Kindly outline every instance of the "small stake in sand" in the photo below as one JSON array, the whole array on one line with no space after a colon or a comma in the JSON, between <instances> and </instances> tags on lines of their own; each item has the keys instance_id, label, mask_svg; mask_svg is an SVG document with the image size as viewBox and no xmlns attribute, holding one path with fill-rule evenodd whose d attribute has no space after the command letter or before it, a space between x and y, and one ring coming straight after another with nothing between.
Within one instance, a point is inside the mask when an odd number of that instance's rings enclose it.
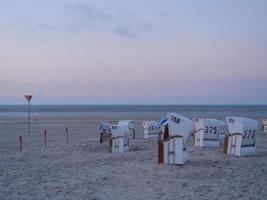
<instances>
[{"instance_id":1,"label":"small stake in sand","mask_svg":"<svg viewBox=\"0 0 267 200\"><path fill-rule=\"evenodd\" d=\"M46 149L47 137L47 132L45 128L44 137L44 145Z\"/></svg>"},{"instance_id":2,"label":"small stake in sand","mask_svg":"<svg viewBox=\"0 0 267 200\"><path fill-rule=\"evenodd\" d=\"M21 154L22 151L22 136L19 136L19 141L20 145L19 148Z\"/></svg>"},{"instance_id":3,"label":"small stake in sand","mask_svg":"<svg viewBox=\"0 0 267 200\"><path fill-rule=\"evenodd\" d=\"M133 133L133 139L135 139L135 129L132 129Z\"/></svg>"},{"instance_id":4,"label":"small stake in sand","mask_svg":"<svg viewBox=\"0 0 267 200\"><path fill-rule=\"evenodd\" d=\"M67 140L66 141L68 145L68 139L69 141L68 136L68 128L66 128L66 136Z\"/></svg>"},{"instance_id":5,"label":"small stake in sand","mask_svg":"<svg viewBox=\"0 0 267 200\"><path fill-rule=\"evenodd\" d=\"M24 95L26 99L28 102L28 133L30 136L30 102L32 98L32 95Z\"/></svg>"}]
</instances>

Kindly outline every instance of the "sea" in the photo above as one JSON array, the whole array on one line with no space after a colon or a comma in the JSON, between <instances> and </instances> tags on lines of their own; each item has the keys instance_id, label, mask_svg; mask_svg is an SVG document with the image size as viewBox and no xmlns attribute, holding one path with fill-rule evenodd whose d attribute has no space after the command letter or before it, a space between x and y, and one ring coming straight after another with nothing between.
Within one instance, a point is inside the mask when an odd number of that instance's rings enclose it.
<instances>
[{"instance_id":1,"label":"sea","mask_svg":"<svg viewBox=\"0 0 267 200\"><path fill-rule=\"evenodd\" d=\"M267 105L31 105L30 107L31 115L36 117L41 116L57 116L55 117L66 116L72 117L79 116L97 117L106 116L131 116L135 119L146 117L152 117L159 118L166 113L171 112L175 112L191 118L194 117L206 117L223 118L229 116L242 116L251 118L256 119L262 119L267 118ZM9 117L16 117L23 116L27 115L28 109L28 105L0 105L0 118Z\"/></svg>"}]
</instances>

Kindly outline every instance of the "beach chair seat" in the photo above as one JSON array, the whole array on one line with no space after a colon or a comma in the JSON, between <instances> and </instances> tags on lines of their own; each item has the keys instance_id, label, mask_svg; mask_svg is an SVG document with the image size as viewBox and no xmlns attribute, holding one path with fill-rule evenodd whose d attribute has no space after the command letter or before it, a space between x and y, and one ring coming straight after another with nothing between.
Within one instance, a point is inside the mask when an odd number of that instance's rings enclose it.
<instances>
[{"instance_id":1,"label":"beach chair seat","mask_svg":"<svg viewBox=\"0 0 267 200\"><path fill-rule=\"evenodd\" d=\"M164 151L163 155L163 159L165 164L176 164L180 165L184 164L187 160L187 153L186 149L183 144L183 137L179 135L174 135L176 136L172 136L164 140L163 141L163 151Z\"/></svg>"},{"instance_id":2,"label":"beach chair seat","mask_svg":"<svg viewBox=\"0 0 267 200\"><path fill-rule=\"evenodd\" d=\"M124 152L123 136L117 136L115 137L111 137L111 143L112 141L111 148L112 148L111 152L114 153L120 153Z\"/></svg>"}]
</instances>

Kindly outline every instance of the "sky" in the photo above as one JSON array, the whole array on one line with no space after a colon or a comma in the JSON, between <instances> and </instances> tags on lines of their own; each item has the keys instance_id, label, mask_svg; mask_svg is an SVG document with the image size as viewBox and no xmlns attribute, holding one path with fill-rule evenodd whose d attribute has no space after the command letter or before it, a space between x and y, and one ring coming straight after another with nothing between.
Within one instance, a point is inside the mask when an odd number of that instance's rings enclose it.
<instances>
[{"instance_id":1,"label":"sky","mask_svg":"<svg viewBox=\"0 0 267 200\"><path fill-rule=\"evenodd\" d=\"M0 104L26 104L23 94L33 94L32 104L267 104L267 0L261 0L163 0L136 0L132 1L120 0L22 0L0 0Z\"/></svg>"}]
</instances>

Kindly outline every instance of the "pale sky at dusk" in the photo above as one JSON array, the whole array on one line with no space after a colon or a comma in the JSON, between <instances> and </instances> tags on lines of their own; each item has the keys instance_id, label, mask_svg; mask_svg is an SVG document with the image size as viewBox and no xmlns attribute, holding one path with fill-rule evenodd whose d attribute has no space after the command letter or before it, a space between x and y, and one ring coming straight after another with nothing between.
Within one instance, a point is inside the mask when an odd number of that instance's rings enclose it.
<instances>
[{"instance_id":1,"label":"pale sky at dusk","mask_svg":"<svg viewBox=\"0 0 267 200\"><path fill-rule=\"evenodd\" d=\"M209 0L193 1L165 0L136 0L132 1L120 0L50 0L0 0L0 104L24 104L23 93L34 93L33 104L181 104L267 104L267 0Z\"/></svg>"}]
</instances>

